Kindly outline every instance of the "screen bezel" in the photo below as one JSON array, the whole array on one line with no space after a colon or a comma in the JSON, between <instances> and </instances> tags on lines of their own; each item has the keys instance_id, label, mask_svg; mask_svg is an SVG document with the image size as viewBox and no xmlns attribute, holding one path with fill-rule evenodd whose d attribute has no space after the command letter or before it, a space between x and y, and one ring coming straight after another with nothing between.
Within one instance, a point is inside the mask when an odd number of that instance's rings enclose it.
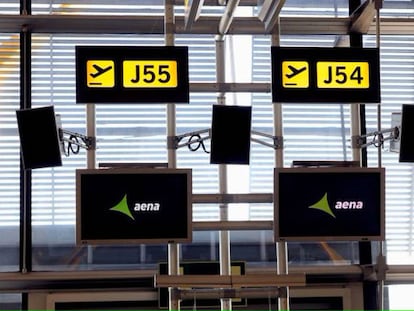
<instances>
[{"instance_id":1,"label":"screen bezel","mask_svg":"<svg viewBox=\"0 0 414 311\"><path fill-rule=\"evenodd\" d=\"M274 237L275 241L324 241L385 241L385 168L365 167L316 167L312 168L298 167L291 167L289 168L274 168L274 219L273 223L274 227ZM279 205L279 176L284 173L304 173L308 174L317 173L370 173L379 174L380 190L379 188L380 196L380 205L379 209L380 217L380 231L379 235L355 235L333 236L320 236L316 235L312 236L303 236L299 235L295 236L283 236L280 231Z\"/></svg>"},{"instance_id":2,"label":"screen bezel","mask_svg":"<svg viewBox=\"0 0 414 311\"><path fill-rule=\"evenodd\" d=\"M113 168L105 169L101 168L99 169L77 169L76 172L76 244L81 245L117 244L146 244L169 243L187 243L192 241L192 169L160 168ZM90 174L100 174L104 175L113 174L160 174L185 174L187 182L187 221L186 219L187 227L187 236L184 238L176 238L172 239L167 237L164 238L144 239L133 238L129 239L86 239L82 237L82 217L81 212L82 208L81 203L81 176Z\"/></svg>"}]
</instances>

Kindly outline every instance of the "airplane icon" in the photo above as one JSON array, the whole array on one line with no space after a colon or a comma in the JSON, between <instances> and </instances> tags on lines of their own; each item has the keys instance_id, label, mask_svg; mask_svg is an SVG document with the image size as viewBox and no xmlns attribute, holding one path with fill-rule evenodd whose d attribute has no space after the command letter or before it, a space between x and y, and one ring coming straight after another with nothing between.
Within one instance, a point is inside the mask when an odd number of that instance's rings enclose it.
<instances>
[{"instance_id":1,"label":"airplane icon","mask_svg":"<svg viewBox=\"0 0 414 311\"><path fill-rule=\"evenodd\" d=\"M96 64L91 65L96 69L96 72L94 73L90 73L90 76L93 78L95 78L103 74L113 68L111 67L113 66L109 66L105 68L103 68Z\"/></svg>"},{"instance_id":2,"label":"airplane icon","mask_svg":"<svg viewBox=\"0 0 414 311\"><path fill-rule=\"evenodd\" d=\"M288 65L288 67L291 71L291 73L285 75L288 79L292 78L297 75L306 70L306 66L299 69L296 68L291 65Z\"/></svg>"}]
</instances>

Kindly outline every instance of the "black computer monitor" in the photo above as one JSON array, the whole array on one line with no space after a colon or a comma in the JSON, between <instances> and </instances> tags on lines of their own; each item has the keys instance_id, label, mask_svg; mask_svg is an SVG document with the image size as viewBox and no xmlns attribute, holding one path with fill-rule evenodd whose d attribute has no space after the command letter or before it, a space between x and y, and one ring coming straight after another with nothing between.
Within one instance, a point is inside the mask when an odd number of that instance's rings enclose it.
<instances>
[{"instance_id":1,"label":"black computer monitor","mask_svg":"<svg viewBox=\"0 0 414 311\"><path fill-rule=\"evenodd\" d=\"M385 215L385 170L381 168L339 167L325 167L321 168L276 168L274 183L274 201L275 205L274 218L274 232L276 241L357 241L384 240Z\"/></svg>"},{"instance_id":2,"label":"black computer monitor","mask_svg":"<svg viewBox=\"0 0 414 311\"><path fill-rule=\"evenodd\" d=\"M211 138L211 146L210 163L215 164L249 164L250 158L251 123L251 107L247 106L235 106L213 105L212 115Z\"/></svg>"},{"instance_id":3,"label":"black computer monitor","mask_svg":"<svg viewBox=\"0 0 414 311\"><path fill-rule=\"evenodd\" d=\"M25 169L35 169L39 168L61 166L62 164L60 143L54 108L53 106L45 106L47 107L34 108L17 110L16 113L18 129L20 140L23 165Z\"/></svg>"},{"instance_id":4,"label":"black computer monitor","mask_svg":"<svg viewBox=\"0 0 414 311\"><path fill-rule=\"evenodd\" d=\"M149 168L110 168L108 169L77 169L76 175L76 240L78 245L142 243L192 242L192 180L191 169Z\"/></svg>"},{"instance_id":5,"label":"black computer monitor","mask_svg":"<svg viewBox=\"0 0 414 311\"><path fill-rule=\"evenodd\" d=\"M402 107L401 117L400 138L399 162L414 162L414 105L404 104Z\"/></svg>"}]
</instances>

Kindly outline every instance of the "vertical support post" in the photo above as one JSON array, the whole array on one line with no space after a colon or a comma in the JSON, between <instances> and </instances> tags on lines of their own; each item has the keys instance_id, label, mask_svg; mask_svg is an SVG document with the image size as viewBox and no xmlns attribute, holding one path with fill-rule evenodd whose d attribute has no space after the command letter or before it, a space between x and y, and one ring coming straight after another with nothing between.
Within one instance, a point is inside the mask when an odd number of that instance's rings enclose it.
<instances>
[{"instance_id":1,"label":"vertical support post","mask_svg":"<svg viewBox=\"0 0 414 311\"><path fill-rule=\"evenodd\" d=\"M288 274L288 253L287 242L276 242L277 268L277 274ZM283 137L283 132L282 103L273 103L274 121L274 133L276 137ZM272 41L272 46L280 46L280 20L278 16L278 19L273 30ZM286 290L286 297L278 297L278 310L289 310L289 287ZM275 167L283 167L284 163L283 152L283 148L279 148L275 150Z\"/></svg>"},{"instance_id":2,"label":"vertical support post","mask_svg":"<svg viewBox=\"0 0 414 311\"><path fill-rule=\"evenodd\" d=\"M96 110L95 112L96 105L94 104L87 104L86 107L87 127L86 132L87 130L87 136L90 137L96 137ZM87 167L88 169L92 169L96 167L96 150L92 149L91 150L87 150Z\"/></svg>"},{"instance_id":3,"label":"vertical support post","mask_svg":"<svg viewBox=\"0 0 414 311\"><path fill-rule=\"evenodd\" d=\"M170 0L165 0L164 4L165 8L164 29L165 27L165 46L173 46L175 42L174 33L174 1ZM168 243L168 275L179 275L179 244L175 243ZM167 110L167 137L171 137L176 136L176 107L174 103L169 103L166 108ZM168 149L168 167L173 168L177 167L176 150L169 146ZM169 288L169 310L180 310L180 303L178 299L172 295L173 288Z\"/></svg>"},{"instance_id":4,"label":"vertical support post","mask_svg":"<svg viewBox=\"0 0 414 311\"><path fill-rule=\"evenodd\" d=\"M96 137L96 105L94 104L87 104L86 107L86 123L87 121L86 135L89 137ZM92 169L96 168L96 151L94 148L90 150L85 151L87 152L87 167L88 169ZM93 261L93 247L89 245L87 247L87 263L92 265Z\"/></svg>"},{"instance_id":5,"label":"vertical support post","mask_svg":"<svg viewBox=\"0 0 414 311\"><path fill-rule=\"evenodd\" d=\"M361 104L351 104L351 109L352 135L366 134L366 124L365 105ZM363 289L364 309L378 309L378 281L363 280ZM372 255L372 242L367 241L359 242L359 265L373 264ZM353 150L353 160L359 161L363 167L367 167L367 150L363 149ZM362 47L363 45L362 34L353 33L349 35L351 47ZM361 2L360 0L349 0L349 13L351 14L360 6ZM356 132L358 127L359 132Z\"/></svg>"},{"instance_id":6,"label":"vertical support post","mask_svg":"<svg viewBox=\"0 0 414 311\"><path fill-rule=\"evenodd\" d=\"M219 247L220 275L230 275L231 273L230 237L229 231L225 230L221 230L219 233ZM225 82L225 47L224 36L216 36L216 80L219 85ZM227 166L223 164L218 165L219 173L219 193L224 194L228 192L227 185ZM228 221L228 204L220 204L220 221ZM232 310L232 300L229 298L221 298L221 310ZM225 92L219 92L217 99L217 104L225 105Z\"/></svg>"},{"instance_id":7,"label":"vertical support post","mask_svg":"<svg viewBox=\"0 0 414 311\"><path fill-rule=\"evenodd\" d=\"M32 260L31 253L32 241L31 210L32 206L31 202L32 198L32 174L31 170L25 170L21 162L21 166L22 177L20 181L20 230L20 272L25 273L32 271ZM21 73L20 84L20 108L22 109L31 108L31 33L27 27L23 26L20 35L20 57L21 61L20 68ZM27 12L24 8L23 12Z\"/></svg>"}]
</instances>

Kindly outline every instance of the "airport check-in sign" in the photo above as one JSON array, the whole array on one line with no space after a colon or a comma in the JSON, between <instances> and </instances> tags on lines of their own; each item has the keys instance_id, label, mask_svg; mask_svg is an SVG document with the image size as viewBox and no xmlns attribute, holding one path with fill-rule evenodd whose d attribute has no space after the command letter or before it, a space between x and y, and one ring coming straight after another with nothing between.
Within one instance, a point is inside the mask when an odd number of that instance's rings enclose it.
<instances>
[{"instance_id":1,"label":"airport check-in sign","mask_svg":"<svg viewBox=\"0 0 414 311\"><path fill-rule=\"evenodd\" d=\"M379 56L378 49L354 48L306 48L272 47L272 96L273 102L338 102L375 103L380 101L379 64Z\"/></svg>"},{"instance_id":2,"label":"airport check-in sign","mask_svg":"<svg viewBox=\"0 0 414 311\"><path fill-rule=\"evenodd\" d=\"M124 47L97 47L77 46L76 51L76 97L78 103L189 103L188 52L188 48L167 46L159 47L134 47L130 46Z\"/></svg>"}]
</instances>

